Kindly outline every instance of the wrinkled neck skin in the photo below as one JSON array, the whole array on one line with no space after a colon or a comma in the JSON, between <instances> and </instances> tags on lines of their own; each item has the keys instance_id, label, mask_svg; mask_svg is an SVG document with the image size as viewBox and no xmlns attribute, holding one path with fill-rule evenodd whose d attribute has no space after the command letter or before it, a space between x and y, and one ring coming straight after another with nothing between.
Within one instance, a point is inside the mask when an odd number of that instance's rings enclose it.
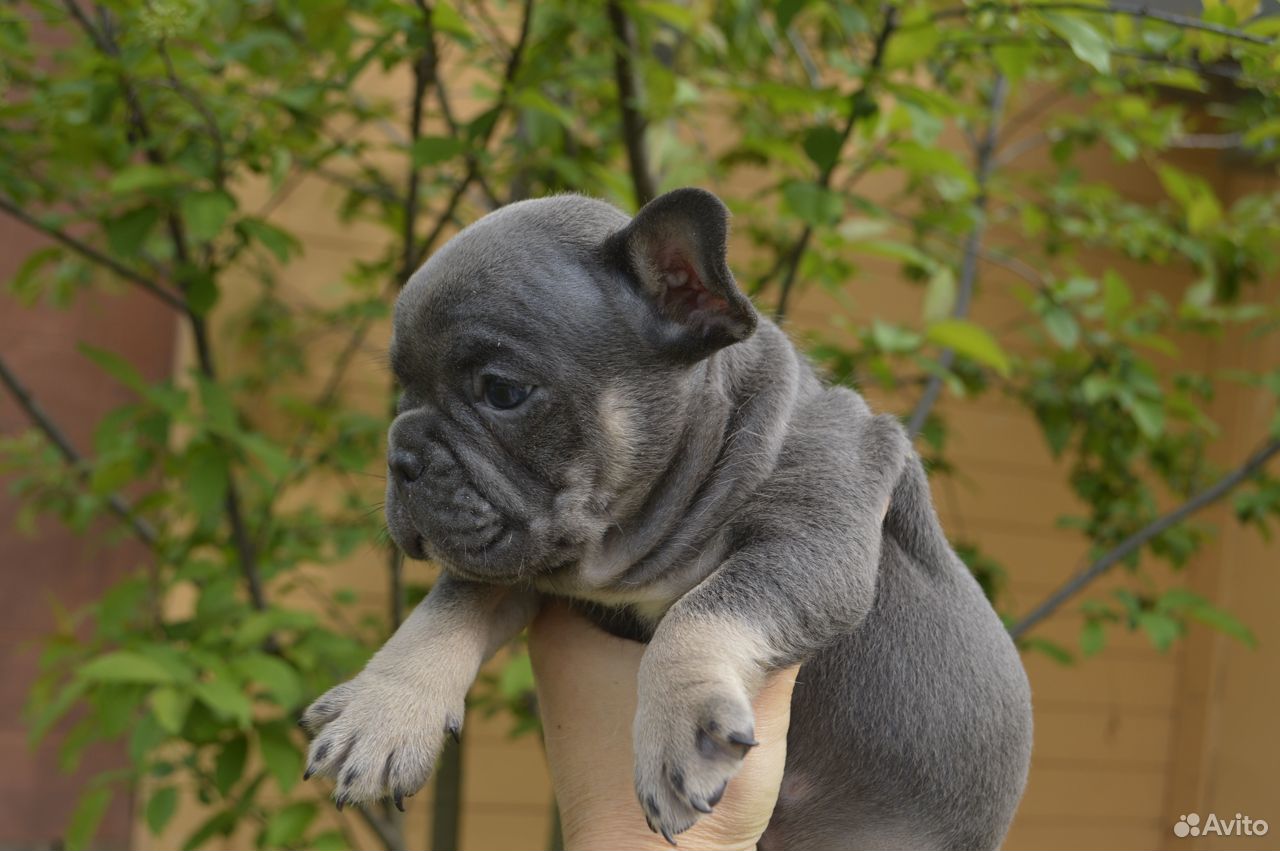
<instances>
[{"instance_id":1,"label":"wrinkled neck skin","mask_svg":"<svg viewBox=\"0 0 1280 851\"><path fill-rule=\"evenodd\" d=\"M778 327L765 320L755 335L708 358L690 372L684 407L683 430L664 469L655 477L617 495L610 505L611 524L600 541L590 546L577 566L536 580L540 591L611 607L627 607L642 620L655 623L675 601L709 575L727 556L729 522L774 469L797 402L818 389L817 380Z\"/></svg>"}]
</instances>

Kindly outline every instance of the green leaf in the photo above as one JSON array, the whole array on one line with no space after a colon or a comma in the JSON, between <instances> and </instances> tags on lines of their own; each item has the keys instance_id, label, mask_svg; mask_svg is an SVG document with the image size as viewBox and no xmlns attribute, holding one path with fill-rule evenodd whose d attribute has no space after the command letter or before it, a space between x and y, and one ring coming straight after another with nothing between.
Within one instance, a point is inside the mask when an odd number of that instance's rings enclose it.
<instances>
[{"instance_id":1,"label":"green leaf","mask_svg":"<svg viewBox=\"0 0 1280 851\"><path fill-rule=\"evenodd\" d=\"M886 44L882 63L884 68L889 69L907 68L916 65L934 54L943 37L942 31L928 19L925 8L922 6L903 16L902 25L909 28L905 31L897 30L891 34L889 40Z\"/></svg>"},{"instance_id":2,"label":"green leaf","mask_svg":"<svg viewBox=\"0 0 1280 851\"><path fill-rule=\"evenodd\" d=\"M89 682L82 679L74 679L61 688L52 699L37 701L33 699L29 705L29 713L27 717L28 741L33 746L39 743L53 726L76 705L89 687Z\"/></svg>"},{"instance_id":3,"label":"green leaf","mask_svg":"<svg viewBox=\"0 0 1280 851\"><path fill-rule=\"evenodd\" d=\"M1101 73L1106 74L1110 73L1110 46L1108 41L1099 30L1081 17L1056 13L1044 13L1043 17L1050 29L1067 41L1073 52L1078 58L1092 66Z\"/></svg>"},{"instance_id":4,"label":"green leaf","mask_svg":"<svg viewBox=\"0 0 1280 851\"><path fill-rule=\"evenodd\" d=\"M234 661L232 665L239 674L250 680L266 687L278 700L281 706L287 710L299 705L303 697L303 684L296 670L287 662L277 657L258 652L254 652Z\"/></svg>"},{"instance_id":5,"label":"green leaf","mask_svg":"<svg viewBox=\"0 0 1280 851\"><path fill-rule=\"evenodd\" d=\"M807 155L822 172L832 168L839 156L842 140L841 132L832 127L824 125L812 128L804 135L803 147Z\"/></svg>"},{"instance_id":6,"label":"green leaf","mask_svg":"<svg viewBox=\"0 0 1280 851\"><path fill-rule=\"evenodd\" d=\"M520 653L513 656L502 669L499 679L499 689L501 694L509 700L517 698L531 691L534 686L533 674L530 659L527 653Z\"/></svg>"},{"instance_id":7,"label":"green leaf","mask_svg":"<svg viewBox=\"0 0 1280 851\"><path fill-rule=\"evenodd\" d=\"M152 794L146 805L145 816L147 824L153 835L159 835L169 823L176 810L178 798L178 790L170 785L159 789Z\"/></svg>"},{"instance_id":8,"label":"green leaf","mask_svg":"<svg viewBox=\"0 0 1280 851\"><path fill-rule=\"evenodd\" d=\"M1148 438L1153 439L1160 437L1164 431L1165 414L1163 405L1160 400L1137 396L1127 387L1119 387L1116 392L1116 397L1124 408L1128 411L1141 432Z\"/></svg>"},{"instance_id":9,"label":"green leaf","mask_svg":"<svg viewBox=\"0 0 1280 851\"><path fill-rule=\"evenodd\" d=\"M1018 42L1007 44L998 44L992 48L991 53L993 59L1003 75L1008 78L1010 82L1015 84L1022 80L1035 61L1035 46L1029 42Z\"/></svg>"},{"instance_id":10,"label":"green leaf","mask_svg":"<svg viewBox=\"0 0 1280 851\"><path fill-rule=\"evenodd\" d=\"M282 722L275 722L259 727L259 744L264 763L283 793L289 793L299 780L303 768L303 755L291 738L290 733L293 725Z\"/></svg>"},{"instance_id":11,"label":"green leaf","mask_svg":"<svg viewBox=\"0 0 1280 851\"><path fill-rule=\"evenodd\" d=\"M129 651L114 651L93 659L78 670L77 674L82 679L93 682L110 683L168 684L174 681L172 673L148 657Z\"/></svg>"},{"instance_id":12,"label":"green leaf","mask_svg":"<svg viewBox=\"0 0 1280 851\"><path fill-rule=\"evenodd\" d=\"M1019 644L1023 649L1041 652L1054 661L1062 665L1073 665L1075 661L1074 656L1063 646L1051 640L1041 637L1034 636L1020 640Z\"/></svg>"},{"instance_id":13,"label":"green leaf","mask_svg":"<svg viewBox=\"0 0 1280 851\"><path fill-rule=\"evenodd\" d=\"M1137 614L1137 622L1146 633L1156 647L1162 652L1166 651L1181 634L1181 626L1176 619L1166 614L1152 611L1142 611Z\"/></svg>"},{"instance_id":14,"label":"green leaf","mask_svg":"<svg viewBox=\"0 0 1280 851\"><path fill-rule=\"evenodd\" d=\"M1009 376L1011 365L1007 355L987 330L971 321L960 319L945 319L927 326L925 333L926 338L937 344L953 350L959 355L991 367L1003 376Z\"/></svg>"},{"instance_id":15,"label":"green leaf","mask_svg":"<svg viewBox=\"0 0 1280 851\"><path fill-rule=\"evenodd\" d=\"M113 218L106 222L105 229L109 247L114 254L126 259L131 259L139 255L148 236L160 218L160 211L155 205L148 205L133 210Z\"/></svg>"},{"instance_id":16,"label":"green leaf","mask_svg":"<svg viewBox=\"0 0 1280 851\"><path fill-rule=\"evenodd\" d=\"M1201 234L1219 223L1223 217L1223 210L1212 188L1207 181L1197 176L1190 175L1172 166L1160 165L1157 172L1160 180L1166 191L1179 205L1184 211L1188 230L1193 234Z\"/></svg>"},{"instance_id":17,"label":"green leaf","mask_svg":"<svg viewBox=\"0 0 1280 851\"><path fill-rule=\"evenodd\" d=\"M237 417L235 407L227 387L202 375L198 375L196 379L202 406L202 424L211 431L227 434L235 432L237 428Z\"/></svg>"},{"instance_id":18,"label":"green leaf","mask_svg":"<svg viewBox=\"0 0 1280 851\"><path fill-rule=\"evenodd\" d=\"M222 796L226 797L238 780L242 777L247 760L248 744L246 737L238 736L222 746L215 760L214 771L214 784Z\"/></svg>"},{"instance_id":19,"label":"green leaf","mask_svg":"<svg viewBox=\"0 0 1280 851\"><path fill-rule=\"evenodd\" d=\"M926 322L935 322L945 319L951 314L956 300L957 290L955 276L950 267L940 266L930 279L925 292L923 307L923 317Z\"/></svg>"},{"instance_id":20,"label":"green leaf","mask_svg":"<svg viewBox=\"0 0 1280 851\"><path fill-rule=\"evenodd\" d=\"M1075 318L1067 309L1054 305L1046 311L1044 318L1045 325L1050 335L1058 345L1065 349L1073 349L1079 341L1080 331L1079 326Z\"/></svg>"},{"instance_id":21,"label":"green leaf","mask_svg":"<svg viewBox=\"0 0 1280 851\"><path fill-rule=\"evenodd\" d=\"M133 165L120 170L107 183L108 192L122 194L142 191L147 191L170 187L179 182L180 176L175 172L152 165Z\"/></svg>"},{"instance_id":22,"label":"green leaf","mask_svg":"<svg viewBox=\"0 0 1280 851\"><path fill-rule=\"evenodd\" d=\"M171 734L176 735L180 732L184 724L193 699L191 694L174 688L162 687L153 691L150 696L150 703L152 711L162 729Z\"/></svg>"},{"instance_id":23,"label":"green leaf","mask_svg":"<svg viewBox=\"0 0 1280 851\"><path fill-rule=\"evenodd\" d=\"M228 810L216 813L204 822L188 837L183 846L183 851L193 851L207 843L215 835L229 836L237 824L236 812Z\"/></svg>"},{"instance_id":24,"label":"green leaf","mask_svg":"<svg viewBox=\"0 0 1280 851\"><path fill-rule=\"evenodd\" d=\"M1080 389L1085 402L1092 405L1113 395L1115 384L1108 375L1090 374L1080 383Z\"/></svg>"},{"instance_id":25,"label":"green leaf","mask_svg":"<svg viewBox=\"0 0 1280 851\"><path fill-rule=\"evenodd\" d=\"M292 234L265 221L253 218L243 218L235 225L248 238L256 241L264 247L281 263L287 262L302 251L302 245Z\"/></svg>"},{"instance_id":26,"label":"green leaf","mask_svg":"<svg viewBox=\"0 0 1280 851\"><path fill-rule=\"evenodd\" d=\"M263 842L270 847L295 847L316 816L317 810L315 804L308 802L297 802L284 807L272 815L267 825Z\"/></svg>"},{"instance_id":27,"label":"green leaf","mask_svg":"<svg viewBox=\"0 0 1280 851\"><path fill-rule=\"evenodd\" d=\"M118 354L91 346L85 343L78 343L77 348L83 355L109 375L125 386L141 394L145 394L148 388L147 382L130 361Z\"/></svg>"},{"instance_id":28,"label":"green leaf","mask_svg":"<svg viewBox=\"0 0 1280 851\"><path fill-rule=\"evenodd\" d=\"M205 315L217 302L219 295L219 289L212 275L203 269L188 275L184 282L183 290L188 304L197 315Z\"/></svg>"},{"instance_id":29,"label":"green leaf","mask_svg":"<svg viewBox=\"0 0 1280 851\"><path fill-rule=\"evenodd\" d=\"M1127 284L1121 276L1109 268L1103 276L1103 298L1104 312L1108 325L1114 328L1123 320L1133 300L1132 294Z\"/></svg>"},{"instance_id":30,"label":"green leaf","mask_svg":"<svg viewBox=\"0 0 1280 851\"><path fill-rule=\"evenodd\" d=\"M922 340L921 336L908 328L875 319L872 323L870 331L871 340L880 351L891 353L902 353L915 351L920 347Z\"/></svg>"},{"instance_id":31,"label":"green leaf","mask_svg":"<svg viewBox=\"0 0 1280 851\"><path fill-rule=\"evenodd\" d=\"M414 165L420 167L434 165L447 161L461 154L465 149L465 144L461 139L441 136L425 136L414 142L411 151L412 160Z\"/></svg>"},{"instance_id":32,"label":"green leaf","mask_svg":"<svg viewBox=\"0 0 1280 851\"><path fill-rule=\"evenodd\" d=\"M191 193L183 196L180 202L180 211L190 238L198 242L208 242L219 234L231 213L236 209L236 202L229 194L218 190Z\"/></svg>"},{"instance_id":33,"label":"green leaf","mask_svg":"<svg viewBox=\"0 0 1280 851\"><path fill-rule=\"evenodd\" d=\"M112 791L109 786L98 786L86 790L81 796L69 820L64 839L67 851L77 851L88 847L93 840L103 817L111 803Z\"/></svg>"},{"instance_id":34,"label":"green leaf","mask_svg":"<svg viewBox=\"0 0 1280 851\"><path fill-rule=\"evenodd\" d=\"M780 0L774 7L774 12L776 19L778 28L785 31L790 25L795 16L808 4L809 0Z\"/></svg>"},{"instance_id":35,"label":"green leaf","mask_svg":"<svg viewBox=\"0 0 1280 851\"><path fill-rule=\"evenodd\" d=\"M1087 620L1082 629L1080 640L1081 651L1085 657L1092 657L1104 649L1106 640L1105 632L1102 622L1095 620Z\"/></svg>"},{"instance_id":36,"label":"green leaf","mask_svg":"<svg viewBox=\"0 0 1280 851\"><path fill-rule=\"evenodd\" d=\"M459 42L470 43L473 37L472 31L466 20L448 0L436 0L432 9L431 19L433 28L438 32L454 36Z\"/></svg>"},{"instance_id":37,"label":"green leaf","mask_svg":"<svg viewBox=\"0 0 1280 851\"><path fill-rule=\"evenodd\" d=\"M42 285L46 276L40 274L46 266L65 260L65 251L61 246L51 245L34 251L27 255L9 282L9 289L24 306L31 306L37 302L42 292Z\"/></svg>"},{"instance_id":38,"label":"green leaf","mask_svg":"<svg viewBox=\"0 0 1280 851\"><path fill-rule=\"evenodd\" d=\"M843 213L845 203L839 194L810 182L792 181L783 186L783 198L785 206L800 219L811 225L818 227L828 226L840 220Z\"/></svg>"},{"instance_id":39,"label":"green leaf","mask_svg":"<svg viewBox=\"0 0 1280 851\"><path fill-rule=\"evenodd\" d=\"M261 434L248 432L241 432L236 435L236 443L260 460L271 475L277 478L281 478L285 476L293 469L294 463L287 451Z\"/></svg>"},{"instance_id":40,"label":"green leaf","mask_svg":"<svg viewBox=\"0 0 1280 851\"><path fill-rule=\"evenodd\" d=\"M186 475L186 490L193 506L207 525L217 518L222 510L229 484L229 463L225 451L208 441L202 441L193 445L188 451Z\"/></svg>"},{"instance_id":41,"label":"green leaf","mask_svg":"<svg viewBox=\"0 0 1280 851\"><path fill-rule=\"evenodd\" d=\"M1187 610L1188 615L1201 623L1235 639L1251 649L1257 649L1257 640L1252 631L1242 622L1225 611L1210 604L1205 600L1199 605L1193 606Z\"/></svg>"},{"instance_id":42,"label":"green leaf","mask_svg":"<svg viewBox=\"0 0 1280 851\"><path fill-rule=\"evenodd\" d=\"M214 679L199 683L193 688L193 693L198 700L220 717L234 721L243 728L248 727L252 716L252 704L246 695L235 685L225 679Z\"/></svg>"}]
</instances>

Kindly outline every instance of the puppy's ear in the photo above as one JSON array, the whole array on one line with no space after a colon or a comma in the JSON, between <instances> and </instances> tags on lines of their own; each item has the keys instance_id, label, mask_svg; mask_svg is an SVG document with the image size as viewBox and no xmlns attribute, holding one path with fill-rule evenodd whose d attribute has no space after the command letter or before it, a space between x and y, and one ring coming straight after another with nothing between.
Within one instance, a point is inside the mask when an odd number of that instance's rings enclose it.
<instances>
[{"instance_id":1,"label":"puppy's ear","mask_svg":"<svg viewBox=\"0 0 1280 851\"><path fill-rule=\"evenodd\" d=\"M737 286L725 262L729 211L715 195L701 189L686 188L667 193L646 204L625 228L610 237L609 252L622 264L642 296L656 312L661 341L677 358L693 361L709 356L712 352L750 337L758 323L755 309Z\"/></svg>"}]
</instances>

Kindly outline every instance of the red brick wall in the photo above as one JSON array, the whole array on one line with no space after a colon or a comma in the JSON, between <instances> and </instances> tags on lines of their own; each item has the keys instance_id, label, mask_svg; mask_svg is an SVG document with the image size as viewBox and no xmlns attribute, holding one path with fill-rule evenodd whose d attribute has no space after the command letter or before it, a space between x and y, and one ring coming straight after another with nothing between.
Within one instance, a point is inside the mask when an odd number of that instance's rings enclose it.
<instances>
[{"instance_id":1,"label":"red brick wall","mask_svg":"<svg viewBox=\"0 0 1280 851\"><path fill-rule=\"evenodd\" d=\"M57 848L80 789L95 773L123 762L120 748L97 747L71 775L61 772L57 763L57 735L33 752L20 716L26 693L36 672L37 641L53 628L50 599L72 608L94 598L115 579L145 559L145 550L133 540L110 546L97 535L74 537L55 521L41 522L35 536L19 533L13 524L18 503L9 491L9 481L0 476L0 767L0 848ZM24 308L0 291L0 353L82 452L89 452L93 427L103 413L129 400L129 392L109 379L76 350L79 341L121 353L150 379L167 375L172 365L176 326L173 313L134 288L111 294L84 293L70 309ZM40 238L20 224L0 214L0 281L6 281L31 250L42 245ZM130 800L118 795L103 823L97 845L116 849L128 847L130 832ZM8 436L26 429L29 421L5 391L0 387L0 433Z\"/></svg>"}]
</instances>

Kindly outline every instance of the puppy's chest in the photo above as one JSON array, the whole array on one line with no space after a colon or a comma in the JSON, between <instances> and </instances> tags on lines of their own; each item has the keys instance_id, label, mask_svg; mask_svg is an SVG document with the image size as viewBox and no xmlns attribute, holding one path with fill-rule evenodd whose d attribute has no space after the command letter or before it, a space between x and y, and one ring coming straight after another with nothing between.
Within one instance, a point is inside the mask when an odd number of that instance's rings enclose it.
<instances>
[{"instance_id":1,"label":"puppy's chest","mask_svg":"<svg viewBox=\"0 0 1280 851\"><path fill-rule=\"evenodd\" d=\"M597 588L584 581L580 575L569 574L542 578L535 581L536 590L580 604L583 611L593 615L593 619L600 620L594 613L601 612L626 613L618 616L646 625L650 631L660 621L672 604L680 595L662 587L628 588Z\"/></svg>"}]
</instances>

